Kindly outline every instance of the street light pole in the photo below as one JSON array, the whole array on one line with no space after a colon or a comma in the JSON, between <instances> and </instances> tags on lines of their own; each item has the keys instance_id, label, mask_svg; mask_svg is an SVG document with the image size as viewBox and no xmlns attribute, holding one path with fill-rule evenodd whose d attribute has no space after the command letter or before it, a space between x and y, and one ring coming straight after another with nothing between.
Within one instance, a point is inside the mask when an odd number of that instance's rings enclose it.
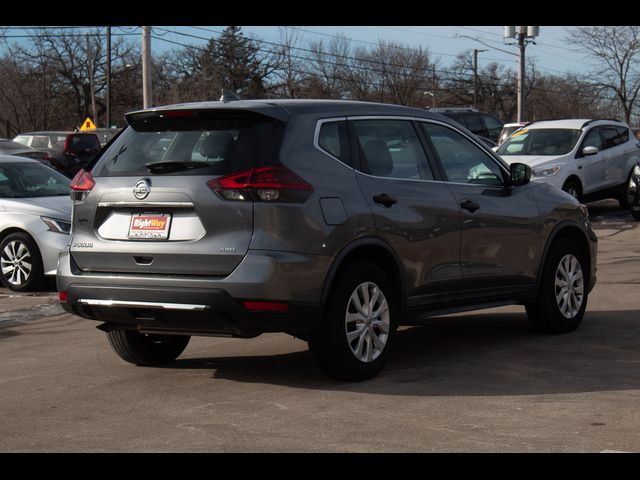
<instances>
[{"instance_id":1,"label":"street light pole","mask_svg":"<svg viewBox=\"0 0 640 480\"><path fill-rule=\"evenodd\" d=\"M484 52L489 51L484 49L482 50L474 49L473 52L474 57L473 58L474 83L474 108L477 109L478 107L478 71L477 73L478 67L477 63L478 61L478 52Z\"/></svg>"}]
</instances>

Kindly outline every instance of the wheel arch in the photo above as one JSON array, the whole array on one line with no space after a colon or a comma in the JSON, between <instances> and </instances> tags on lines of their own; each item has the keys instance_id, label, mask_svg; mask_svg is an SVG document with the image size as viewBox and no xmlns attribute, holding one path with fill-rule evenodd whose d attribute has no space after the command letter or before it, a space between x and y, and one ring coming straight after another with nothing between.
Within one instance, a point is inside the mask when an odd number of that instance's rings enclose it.
<instances>
[{"instance_id":1,"label":"wheel arch","mask_svg":"<svg viewBox=\"0 0 640 480\"><path fill-rule=\"evenodd\" d=\"M587 263L585 270L586 282L587 286L591 280L591 257L589 245L589 239L583 229L576 223L572 221L564 221L555 226L551 233L547 238L539 266L537 275L536 286L536 297L538 293L542 279L542 275L551 248L555 242L562 238L571 240L577 244Z\"/></svg>"},{"instance_id":2,"label":"wheel arch","mask_svg":"<svg viewBox=\"0 0 640 480\"><path fill-rule=\"evenodd\" d=\"M576 183L579 189L579 191L580 195L584 194L584 188L583 183L579 176L577 174L573 173L567 177L564 182L562 188L564 191L564 188L568 183L572 181Z\"/></svg>"},{"instance_id":3,"label":"wheel arch","mask_svg":"<svg viewBox=\"0 0 640 480\"><path fill-rule=\"evenodd\" d=\"M398 300L398 304L402 306L405 290L405 279L401 262L391 247L381 239L372 237L368 237L355 240L345 246L335 258L326 276L322 291L321 302L325 309L327 300L335 283L335 279L339 276L340 272L355 262L360 261L368 261L380 267L389 277L389 279L394 287Z\"/></svg>"}]
</instances>

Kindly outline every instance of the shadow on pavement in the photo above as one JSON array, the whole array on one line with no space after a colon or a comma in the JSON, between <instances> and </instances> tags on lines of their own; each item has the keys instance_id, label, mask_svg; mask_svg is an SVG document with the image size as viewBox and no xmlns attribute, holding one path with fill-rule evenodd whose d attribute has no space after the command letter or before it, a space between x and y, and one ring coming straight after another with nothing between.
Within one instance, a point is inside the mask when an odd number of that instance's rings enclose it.
<instances>
[{"instance_id":1,"label":"shadow on pavement","mask_svg":"<svg viewBox=\"0 0 640 480\"><path fill-rule=\"evenodd\" d=\"M533 332L524 314L510 313L471 315L432 319L428 325L398 330L393 351L385 370L376 378L362 383L344 383L331 380L324 376L308 351L269 356L243 356L178 360L163 368L211 369L215 379L221 378L240 382L277 384L292 387L389 395L448 396L534 395L640 389L640 311L589 312L580 328L569 334L549 336Z\"/></svg>"}]
</instances>

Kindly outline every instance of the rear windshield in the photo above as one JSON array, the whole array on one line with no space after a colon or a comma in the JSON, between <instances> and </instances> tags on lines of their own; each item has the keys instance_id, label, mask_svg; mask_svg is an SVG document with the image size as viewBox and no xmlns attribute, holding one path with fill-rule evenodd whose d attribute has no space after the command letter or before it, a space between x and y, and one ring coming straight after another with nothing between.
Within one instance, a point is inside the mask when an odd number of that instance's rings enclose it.
<instances>
[{"instance_id":1,"label":"rear windshield","mask_svg":"<svg viewBox=\"0 0 640 480\"><path fill-rule=\"evenodd\" d=\"M85 135L73 135L71 138L70 145L69 147L71 151L98 151L100 148L100 144L97 136L93 134L87 134Z\"/></svg>"},{"instance_id":2,"label":"rear windshield","mask_svg":"<svg viewBox=\"0 0 640 480\"><path fill-rule=\"evenodd\" d=\"M157 116L134 122L120 135L100 157L92 170L93 176L163 175L163 171L151 172L145 165L160 162L197 162L203 164L201 168L178 170L172 170L171 174L184 175L224 175L258 166L275 164L284 126L282 122L260 115L242 112L199 112L172 118L161 118Z\"/></svg>"}]
</instances>

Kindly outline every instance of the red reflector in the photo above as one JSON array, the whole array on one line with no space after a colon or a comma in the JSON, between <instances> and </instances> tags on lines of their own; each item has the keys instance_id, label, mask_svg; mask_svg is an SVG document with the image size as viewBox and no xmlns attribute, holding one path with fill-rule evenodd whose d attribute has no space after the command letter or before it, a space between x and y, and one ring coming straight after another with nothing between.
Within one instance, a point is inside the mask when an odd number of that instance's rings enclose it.
<instances>
[{"instance_id":1,"label":"red reflector","mask_svg":"<svg viewBox=\"0 0 640 480\"><path fill-rule=\"evenodd\" d=\"M95 182L92 175L89 171L81 170L75 175L70 184L70 188L75 191L90 191L95 186Z\"/></svg>"},{"instance_id":2,"label":"red reflector","mask_svg":"<svg viewBox=\"0 0 640 480\"><path fill-rule=\"evenodd\" d=\"M59 292L59 301L62 302L67 302L68 298L68 296L67 292Z\"/></svg>"},{"instance_id":3,"label":"red reflector","mask_svg":"<svg viewBox=\"0 0 640 480\"><path fill-rule=\"evenodd\" d=\"M252 301L241 301L242 304L246 310L253 311L263 311L284 313L288 312L289 308L288 303L278 302Z\"/></svg>"}]
</instances>

